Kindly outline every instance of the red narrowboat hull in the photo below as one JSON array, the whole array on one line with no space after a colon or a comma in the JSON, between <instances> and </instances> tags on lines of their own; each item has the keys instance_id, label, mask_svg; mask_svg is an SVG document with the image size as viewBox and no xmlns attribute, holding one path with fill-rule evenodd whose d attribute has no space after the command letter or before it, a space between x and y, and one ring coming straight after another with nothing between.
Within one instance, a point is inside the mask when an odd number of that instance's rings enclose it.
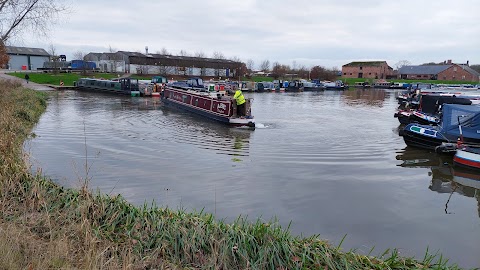
<instances>
[{"instance_id":1,"label":"red narrowboat hull","mask_svg":"<svg viewBox=\"0 0 480 270\"><path fill-rule=\"evenodd\" d=\"M213 97L211 94L202 92L180 89L172 87L165 87L165 88L161 96L162 100L165 104L177 107L194 113L232 126L242 126L255 127L255 121L253 117L247 115L246 117L237 117L233 116L234 109L233 108L232 99L223 97Z\"/></svg>"}]
</instances>

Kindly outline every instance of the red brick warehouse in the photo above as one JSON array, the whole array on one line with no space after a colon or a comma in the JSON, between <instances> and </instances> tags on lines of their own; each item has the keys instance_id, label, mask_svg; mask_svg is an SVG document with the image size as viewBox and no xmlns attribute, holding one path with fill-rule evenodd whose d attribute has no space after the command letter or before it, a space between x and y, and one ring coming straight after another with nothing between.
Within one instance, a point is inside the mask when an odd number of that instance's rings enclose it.
<instances>
[{"instance_id":1,"label":"red brick warehouse","mask_svg":"<svg viewBox=\"0 0 480 270\"><path fill-rule=\"evenodd\" d=\"M388 65L386 61L364 61L360 62L352 62L342 66L342 78L361 78L380 79L384 79L391 78L394 73L393 68Z\"/></svg>"}]
</instances>

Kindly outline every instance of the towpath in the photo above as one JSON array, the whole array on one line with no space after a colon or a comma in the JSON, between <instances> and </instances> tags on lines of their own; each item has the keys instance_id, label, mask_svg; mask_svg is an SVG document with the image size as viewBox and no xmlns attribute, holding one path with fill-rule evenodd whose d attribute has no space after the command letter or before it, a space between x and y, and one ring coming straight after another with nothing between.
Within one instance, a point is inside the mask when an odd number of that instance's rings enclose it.
<instances>
[{"instance_id":1,"label":"towpath","mask_svg":"<svg viewBox=\"0 0 480 270\"><path fill-rule=\"evenodd\" d=\"M27 88L39 91L48 91L55 90L55 88L54 88L40 84L31 82L31 81L27 83L25 79L21 79L17 77L6 74L6 72L10 72L7 70L0 70L0 80L12 80L21 82L24 87Z\"/></svg>"}]
</instances>

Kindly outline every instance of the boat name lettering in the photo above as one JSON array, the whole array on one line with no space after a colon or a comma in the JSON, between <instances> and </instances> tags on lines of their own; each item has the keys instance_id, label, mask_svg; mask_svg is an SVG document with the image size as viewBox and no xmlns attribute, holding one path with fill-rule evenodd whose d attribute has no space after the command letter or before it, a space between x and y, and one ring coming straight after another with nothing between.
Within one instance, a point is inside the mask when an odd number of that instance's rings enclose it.
<instances>
[{"instance_id":1,"label":"boat name lettering","mask_svg":"<svg viewBox=\"0 0 480 270\"><path fill-rule=\"evenodd\" d=\"M224 113L227 107L225 103L218 103L217 107L217 111L221 113Z\"/></svg>"}]
</instances>

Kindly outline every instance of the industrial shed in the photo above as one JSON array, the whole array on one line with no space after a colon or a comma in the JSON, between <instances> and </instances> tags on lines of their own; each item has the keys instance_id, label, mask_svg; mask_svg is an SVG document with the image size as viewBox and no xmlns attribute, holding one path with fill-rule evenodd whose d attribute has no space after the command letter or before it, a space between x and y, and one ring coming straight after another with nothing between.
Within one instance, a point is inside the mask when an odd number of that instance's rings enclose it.
<instances>
[{"instance_id":1,"label":"industrial shed","mask_svg":"<svg viewBox=\"0 0 480 270\"><path fill-rule=\"evenodd\" d=\"M191 76L204 76L211 77L215 76L228 77L236 77L244 63L223 59L204 58L184 56L177 56L157 54L145 54L137 52L119 51L115 53L90 53L85 56L86 60L97 62L97 66L102 70L109 72L121 72L139 74L158 74L166 76L170 75Z\"/></svg>"},{"instance_id":2,"label":"industrial shed","mask_svg":"<svg viewBox=\"0 0 480 270\"><path fill-rule=\"evenodd\" d=\"M44 49L40 48L17 47L13 46L6 46L6 50L8 57L9 55L9 60L7 68L11 70L35 70L43 67L44 62L49 62L50 56Z\"/></svg>"}]
</instances>

